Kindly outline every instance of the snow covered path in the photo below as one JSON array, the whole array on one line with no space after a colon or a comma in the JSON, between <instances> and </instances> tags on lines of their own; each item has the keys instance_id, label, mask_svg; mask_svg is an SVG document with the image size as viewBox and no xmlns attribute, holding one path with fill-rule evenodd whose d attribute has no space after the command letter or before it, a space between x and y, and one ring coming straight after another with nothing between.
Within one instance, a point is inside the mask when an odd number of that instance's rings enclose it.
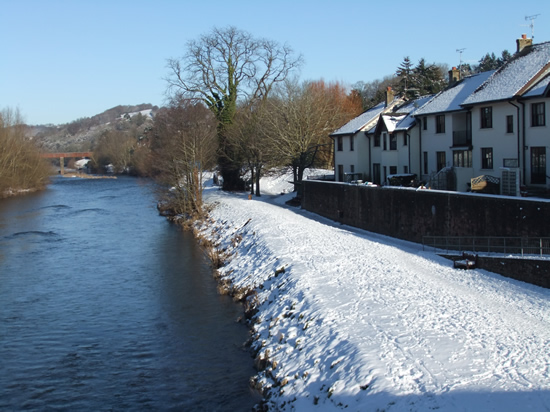
<instances>
[{"instance_id":1,"label":"snow covered path","mask_svg":"<svg viewBox=\"0 0 550 412\"><path fill-rule=\"evenodd\" d=\"M219 271L240 288L257 288L260 305L254 329L256 346L267 367L257 378L269 390L270 404L275 410L381 410L390 411L435 409L501 411L550 410L550 291L481 270L462 271L452 268L452 262L428 252L423 252L420 246L336 224L299 209L290 209L265 200L248 200L245 194L230 194L211 188L205 192L205 200L218 204L211 213L215 225L202 228L204 234L232 253L230 262Z\"/></svg>"}]
</instances>

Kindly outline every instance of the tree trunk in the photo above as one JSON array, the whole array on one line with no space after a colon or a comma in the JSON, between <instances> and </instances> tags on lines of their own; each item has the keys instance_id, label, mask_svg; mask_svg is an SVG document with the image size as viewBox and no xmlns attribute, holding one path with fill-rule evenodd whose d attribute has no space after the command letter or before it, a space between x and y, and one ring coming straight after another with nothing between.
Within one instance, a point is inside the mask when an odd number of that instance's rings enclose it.
<instances>
[{"instance_id":1,"label":"tree trunk","mask_svg":"<svg viewBox=\"0 0 550 412\"><path fill-rule=\"evenodd\" d=\"M252 195L254 195L254 191L255 177L255 171L254 166L251 166L250 169L251 174L250 193Z\"/></svg>"},{"instance_id":2,"label":"tree trunk","mask_svg":"<svg viewBox=\"0 0 550 412\"><path fill-rule=\"evenodd\" d=\"M262 166L260 165L257 166L256 175L256 196L261 196L260 189L260 184L261 172Z\"/></svg>"}]
</instances>

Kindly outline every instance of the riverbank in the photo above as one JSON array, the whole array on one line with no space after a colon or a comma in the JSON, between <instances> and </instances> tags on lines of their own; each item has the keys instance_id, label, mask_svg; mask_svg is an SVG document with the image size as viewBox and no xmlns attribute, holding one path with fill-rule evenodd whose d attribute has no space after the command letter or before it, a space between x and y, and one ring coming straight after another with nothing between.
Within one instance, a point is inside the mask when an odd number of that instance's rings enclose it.
<instances>
[{"instance_id":1,"label":"riverbank","mask_svg":"<svg viewBox=\"0 0 550 412\"><path fill-rule=\"evenodd\" d=\"M196 230L214 247L216 257L225 263L218 269L219 283L245 303L252 332L252 345L259 371L251 383L264 393L266 407L272 410L428 410L545 410L550 404L549 344L550 340L550 291L481 270L458 271L446 259L422 250L420 245L396 240L341 225L284 204L291 195L279 195L290 188L285 177L262 182L265 195L248 201L248 195L222 192L212 185L205 190L204 199L212 208L209 219Z\"/></svg>"}]
</instances>

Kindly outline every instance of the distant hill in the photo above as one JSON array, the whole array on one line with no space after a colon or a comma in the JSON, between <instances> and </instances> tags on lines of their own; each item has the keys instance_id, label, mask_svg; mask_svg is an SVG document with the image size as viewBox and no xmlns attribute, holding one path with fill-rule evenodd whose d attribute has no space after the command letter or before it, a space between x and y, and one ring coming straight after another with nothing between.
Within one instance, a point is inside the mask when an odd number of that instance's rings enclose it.
<instances>
[{"instance_id":1,"label":"distant hill","mask_svg":"<svg viewBox=\"0 0 550 412\"><path fill-rule=\"evenodd\" d=\"M86 151L93 150L95 142L104 133L111 130L123 131L132 128L144 129L147 123L151 122L159 108L150 104L141 104L137 105L118 105L92 117L81 118L69 123L61 125L37 125L28 127L28 134L44 152L55 152Z\"/></svg>"}]
</instances>

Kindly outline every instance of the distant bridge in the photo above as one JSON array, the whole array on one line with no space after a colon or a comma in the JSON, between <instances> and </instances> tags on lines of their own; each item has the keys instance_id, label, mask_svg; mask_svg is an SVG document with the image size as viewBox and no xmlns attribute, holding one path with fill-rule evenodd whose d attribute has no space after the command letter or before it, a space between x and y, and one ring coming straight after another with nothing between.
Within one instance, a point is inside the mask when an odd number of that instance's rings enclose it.
<instances>
[{"instance_id":1,"label":"distant bridge","mask_svg":"<svg viewBox=\"0 0 550 412\"><path fill-rule=\"evenodd\" d=\"M61 174L64 174L64 159L67 158L78 158L91 157L93 154L93 152L67 152L63 153L59 152L60 153L42 153L41 152L40 157L45 158L59 158L60 160Z\"/></svg>"}]
</instances>

